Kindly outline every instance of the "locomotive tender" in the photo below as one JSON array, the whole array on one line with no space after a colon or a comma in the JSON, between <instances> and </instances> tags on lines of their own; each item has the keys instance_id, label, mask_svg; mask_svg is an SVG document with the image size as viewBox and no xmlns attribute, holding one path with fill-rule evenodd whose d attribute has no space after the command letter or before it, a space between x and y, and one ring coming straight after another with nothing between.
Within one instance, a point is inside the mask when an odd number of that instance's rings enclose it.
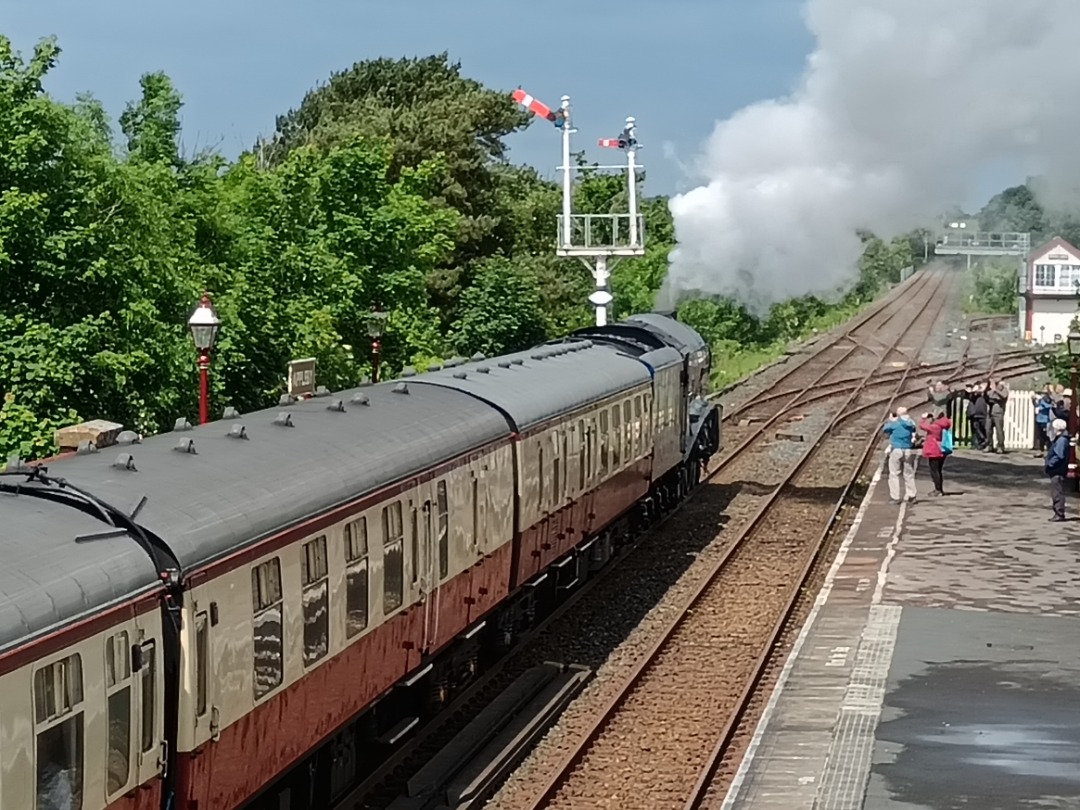
<instances>
[{"instance_id":1,"label":"locomotive tender","mask_svg":"<svg viewBox=\"0 0 1080 810\"><path fill-rule=\"evenodd\" d=\"M630 537L683 499L720 443L720 410L704 399L711 359L702 337L675 319L651 312L512 355L447 362L443 368L243 415L228 410L224 420L139 440L134 433L121 434L119 447L81 450L33 469L14 461L0 480L0 810L212 810L325 807L355 784L373 760L461 689L485 662L540 619Z\"/></svg>"}]
</instances>

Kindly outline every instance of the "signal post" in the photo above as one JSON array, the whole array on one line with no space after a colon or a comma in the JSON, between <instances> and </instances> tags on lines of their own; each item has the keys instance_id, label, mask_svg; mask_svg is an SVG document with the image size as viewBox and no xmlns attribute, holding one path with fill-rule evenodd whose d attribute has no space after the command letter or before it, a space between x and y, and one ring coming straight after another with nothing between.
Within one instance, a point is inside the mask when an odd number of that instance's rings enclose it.
<instances>
[{"instance_id":1,"label":"signal post","mask_svg":"<svg viewBox=\"0 0 1080 810\"><path fill-rule=\"evenodd\" d=\"M598 139L598 146L621 150L626 156L626 165L603 165L580 167L571 165L571 137L578 131L573 127L570 96L562 96L560 107L555 111L519 88L513 94L514 99L536 115L552 122L561 133L562 145L562 181L563 190L562 213L558 216L556 254L562 257L577 257L594 277L595 289L588 299L595 309L595 322L597 326L607 325L609 307L613 300L609 285L611 272L618 261L625 257L636 257L644 254L644 219L638 209L638 172L642 167L636 163L636 151L641 148L636 139L636 120L629 116L619 137ZM627 185L627 212L601 214L573 213L573 194L575 173L584 171L625 172Z\"/></svg>"}]
</instances>

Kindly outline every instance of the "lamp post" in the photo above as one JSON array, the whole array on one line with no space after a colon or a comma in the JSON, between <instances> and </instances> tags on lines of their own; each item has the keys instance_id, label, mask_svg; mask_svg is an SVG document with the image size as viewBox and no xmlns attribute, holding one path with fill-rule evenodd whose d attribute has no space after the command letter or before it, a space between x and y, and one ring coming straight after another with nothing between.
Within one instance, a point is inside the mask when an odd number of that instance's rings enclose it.
<instances>
[{"instance_id":1,"label":"lamp post","mask_svg":"<svg viewBox=\"0 0 1080 810\"><path fill-rule=\"evenodd\" d=\"M379 380L379 372L381 349L381 339L388 314L379 308L374 308L368 317L367 323L368 333L372 340L372 381L376 384Z\"/></svg>"},{"instance_id":2,"label":"lamp post","mask_svg":"<svg viewBox=\"0 0 1080 810\"><path fill-rule=\"evenodd\" d=\"M1067 338L1067 346L1071 361L1071 390L1069 416L1069 425L1070 441L1068 477L1072 479L1074 490L1080 480L1077 477L1077 457L1076 453L1077 429L1080 413L1078 406L1078 397L1080 386L1078 382L1078 362L1080 362L1080 332L1071 329Z\"/></svg>"},{"instance_id":3,"label":"lamp post","mask_svg":"<svg viewBox=\"0 0 1080 810\"><path fill-rule=\"evenodd\" d=\"M209 294L205 292L188 321L188 325L198 354L198 366L200 374L200 425L209 422L209 379L210 355L221 323L212 306Z\"/></svg>"}]
</instances>

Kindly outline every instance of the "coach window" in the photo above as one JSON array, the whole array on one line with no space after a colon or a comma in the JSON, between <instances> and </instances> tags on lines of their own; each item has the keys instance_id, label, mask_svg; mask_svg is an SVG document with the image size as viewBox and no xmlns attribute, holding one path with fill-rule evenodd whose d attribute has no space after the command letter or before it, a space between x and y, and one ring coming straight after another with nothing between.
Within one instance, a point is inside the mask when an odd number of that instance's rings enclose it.
<instances>
[{"instance_id":1,"label":"coach window","mask_svg":"<svg viewBox=\"0 0 1080 810\"><path fill-rule=\"evenodd\" d=\"M368 543L366 518L362 517L345 525L346 583L346 637L351 638L366 629L368 622L369 589Z\"/></svg>"},{"instance_id":2,"label":"coach window","mask_svg":"<svg viewBox=\"0 0 1080 810\"><path fill-rule=\"evenodd\" d=\"M108 737L107 770L107 794L111 797L126 786L130 775L131 749L131 683L130 650L127 632L122 631L105 639L105 655Z\"/></svg>"},{"instance_id":3,"label":"coach window","mask_svg":"<svg viewBox=\"0 0 1080 810\"><path fill-rule=\"evenodd\" d=\"M196 613L195 622L195 652L196 674L196 716L201 717L206 714L208 703L208 675L209 663L208 614L204 612Z\"/></svg>"},{"instance_id":4,"label":"coach window","mask_svg":"<svg viewBox=\"0 0 1080 810\"><path fill-rule=\"evenodd\" d=\"M449 575L449 520L447 486L445 481L438 481L437 486L438 550L439 574L440 581Z\"/></svg>"},{"instance_id":5,"label":"coach window","mask_svg":"<svg viewBox=\"0 0 1080 810\"><path fill-rule=\"evenodd\" d=\"M541 438L538 448L538 510L542 511L545 507L545 455L543 445L543 441Z\"/></svg>"},{"instance_id":6,"label":"coach window","mask_svg":"<svg viewBox=\"0 0 1080 810\"><path fill-rule=\"evenodd\" d=\"M642 417L642 399L641 395L636 395L633 402L634 412L634 428L635 450L636 455L642 455L642 440L644 436L644 425Z\"/></svg>"},{"instance_id":7,"label":"coach window","mask_svg":"<svg viewBox=\"0 0 1080 810\"><path fill-rule=\"evenodd\" d=\"M304 624L304 647L303 658L305 666L310 666L327 654L329 647L328 563L326 538L324 534L304 544L301 558L302 590L302 608Z\"/></svg>"},{"instance_id":8,"label":"coach window","mask_svg":"<svg viewBox=\"0 0 1080 810\"><path fill-rule=\"evenodd\" d=\"M562 478L561 471L562 460L560 457L560 432L556 429L552 434L552 439L554 447L552 457L552 505L556 507L561 506L562 494Z\"/></svg>"},{"instance_id":9,"label":"coach window","mask_svg":"<svg viewBox=\"0 0 1080 810\"><path fill-rule=\"evenodd\" d=\"M37 731L36 744L36 806L38 810L61 808L65 810L82 810L83 799L84 713L81 656L74 654L34 672L35 727Z\"/></svg>"},{"instance_id":10,"label":"coach window","mask_svg":"<svg viewBox=\"0 0 1080 810\"><path fill-rule=\"evenodd\" d=\"M253 697L258 700L280 685L283 679L283 605L280 566L280 561L277 557L252 568L253 612Z\"/></svg>"},{"instance_id":11,"label":"coach window","mask_svg":"<svg viewBox=\"0 0 1080 810\"><path fill-rule=\"evenodd\" d=\"M141 726L141 750L144 754L150 751L155 745L156 669L156 644L152 641L142 645L143 664L140 672Z\"/></svg>"},{"instance_id":12,"label":"coach window","mask_svg":"<svg viewBox=\"0 0 1080 810\"><path fill-rule=\"evenodd\" d=\"M612 409L612 433L611 446L612 468L613 472L620 467L621 449L621 439L622 435L620 406L617 403Z\"/></svg>"},{"instance_id":13,"label":"coach window","mask_svg":"<svg viewBox=\"0 0 1080 810\"><path fill-rule=\"evenodd\" d=\"M479 479L475 471L472 475L471 486L472 508L472 543L474 549L478 548L480 540L481 529L480 510L480 496Z\"/></svg>"},{"instance_id":14,"label":"coach window","mask_svg":"<svg viewBox=\"0 0 1080 810\"><path fill-rule=\"evenodd\" d=\"M578 492L584 492L586 487L586 457L587 447L585 422L579 419L577 430L578 452Z\"/></svg>"},{"instance_id":15,"label":"coach window","mask_svg":"<svg viewBox=\"0 0 1080 810\"><path fill-rule=\"evenodd\" d=\"M410 538L411 576L411 584L415 585L418 580L418 576L421 563L420 558L420 528L418 524L418 511L415 505L411 505L411 534ZM425 545L429 541L427 525L430 517L430 502L425 502L422 515L425 523L424 536Z\"/></svg>"},{"instance_id":16,"label":"coach window","mask_svg":"<svg viewBox=\"0 0 1080 810\"><path fill-rule=\"evenodd\" d=\"M383 610L386 615L403 605L404 573L403 559L404 533L401 503L395 502L382 509L383 547L383 567L384 589Z\"/></svg>"},{"instance_id":17,"label":"coach window","mask_svg":"<svg viewBox=\"0 0 1080 810\"><path fill-rule=\"evenodd\" d=\"M631 401L628 399L623 402L624 457L624 461L628 463L634 460L636 453L636 449L634 439L634 426L633 422Z\"/></svg>"},{"instance_id":18,"label":"coach window","mask_svg":"<svg viewBox=\"0 0 1080 810\"><path fill-rule=\"evenodd\" d=\"M602 479L606 478L608 471L608 457L610 441L609 430L609 412L604 408L599 415L600 467L600 475Z\"/></svg>"}]
</instances>

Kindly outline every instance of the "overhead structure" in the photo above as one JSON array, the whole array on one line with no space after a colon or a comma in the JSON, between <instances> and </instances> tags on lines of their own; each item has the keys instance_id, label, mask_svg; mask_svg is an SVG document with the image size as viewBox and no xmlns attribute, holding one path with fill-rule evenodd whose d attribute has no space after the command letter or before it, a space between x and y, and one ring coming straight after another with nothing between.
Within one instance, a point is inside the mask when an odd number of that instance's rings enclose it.
<instances>
[{"instance_id":1,"label":"overhead structure","mask_svg":"<svg viewBox=\"0 0 1080 810\"><path fill-rule=\"evenodd\" d=\"M950 222L945 225L935 244L935 255L963 255L967 257L968 270L972 267L972 256L1013 256L1026 257L1031 249L1031 233L1009 232L982 232L968 227L969 222Z\"/></svg>"},{"instance_id":2,"label":"overhead structure","mask_svg":"<svg viewBox=\"0 0 1080 810\"><path fill-rule=\"evenodd\" d=\"M611 271L621 258L644 255L644 219L638 209L638 172L642 167L636 163L636 151L641 148L636 139L636 120L632 117L626 118L624 128L618 137L598 139L598 146L622 150L627 163L615 165L573 166L572 162L571 137L578 132L572 125L570 97L563 95L559 109L552 109L520 88L513 93L513 99L538 116L552 122L562 135L562 164L559 168L562 173L563 187L562 213L558 217L556 252L558 256L579 258L594 276L595 288L589 299L595 310L597 327L607 325L609 307L613 300L609 285ZM574 173L583 171L626 172L628 211L602 214L574 213L573 206Z\"/></svg>"}]
</instances>

